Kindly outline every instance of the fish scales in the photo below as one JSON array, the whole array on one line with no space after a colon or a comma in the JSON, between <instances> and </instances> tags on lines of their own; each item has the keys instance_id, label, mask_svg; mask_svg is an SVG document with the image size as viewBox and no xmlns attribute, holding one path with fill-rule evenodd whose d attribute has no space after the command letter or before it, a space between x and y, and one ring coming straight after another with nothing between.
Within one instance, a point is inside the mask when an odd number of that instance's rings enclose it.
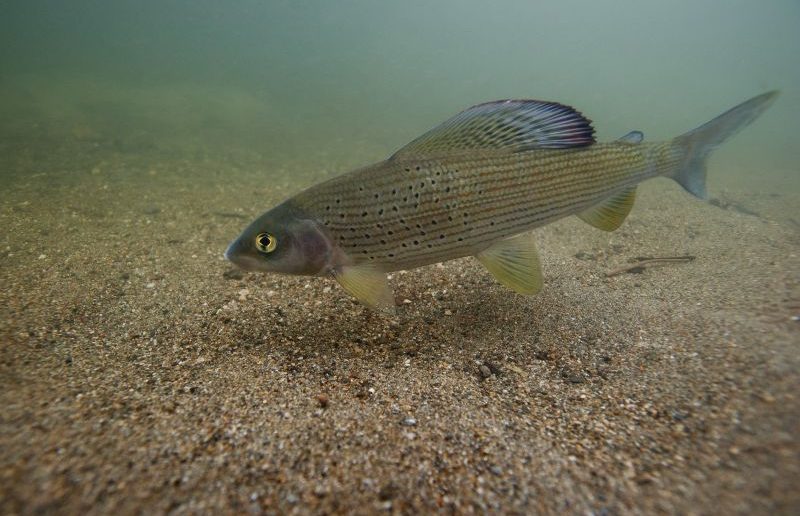
<instances>
[{"instance_id":1,"label":"fish scales","mask_svg":"<svg viewBox=\"0 0 800 516\"><path fill-rule=\"evenodd\" d=\"M576 150L550 151L535 150L508 155L497 153L469 153L410 161L386 161L325 182L298 195L294 200L301 209L322 221L334 240L351 252L355 262L371 261L387 272L477 253L496 239L537 227L596 203L617 191L647 178L666 173L678 161L663 158L671 155L668 144L643 144L609 143Z\"/></svg>"},{"instance_id":2,"label":"fish scales","mask_svg":"<svg viewBox=\"0 0 800 516\"><path fill-rule=\"evenodd\" d=\"M535 294L543 285L539 257L530 230L572 214L596 228L611 232L620 226L632 209L637 184L658 175L673 179L698 198L705 199L706 159L713 149L761 114L774 100L778 92L769 92L748 100L696 129L665 142L643 143L643 133L634 130L612 143L596 143L591 122L573 108L556 103L531 100L503 100L472 106L414 140L385 161L345 174L310 188L261 215L227 248L225 256L244 269L332 277L348 292L370 307L393 311L396 303L386 273L473 255L497 281L520 294Z\"/></svg>"}]
</instances>

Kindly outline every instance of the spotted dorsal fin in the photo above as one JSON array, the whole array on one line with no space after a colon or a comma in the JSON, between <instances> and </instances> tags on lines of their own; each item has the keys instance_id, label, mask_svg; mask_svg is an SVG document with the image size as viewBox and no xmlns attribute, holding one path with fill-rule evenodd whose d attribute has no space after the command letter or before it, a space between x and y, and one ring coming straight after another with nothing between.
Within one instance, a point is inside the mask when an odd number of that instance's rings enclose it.
<instances>
[{"instance_id":1,"label":"spotted dorsal fin","mask_svg":"<svg viewBox=\"0 0 800 516\"><path fill-rule=\"evenodd\" d=\"M539 148L546 149L558 149L587 146L594 143L594 131L589 120L573 108L558 103L533 100L502 100L477 105L467 109L419 137L395 153L390 159L427 156L469 150L502 150L510 153Z\"/></svg>"}]
</instances>

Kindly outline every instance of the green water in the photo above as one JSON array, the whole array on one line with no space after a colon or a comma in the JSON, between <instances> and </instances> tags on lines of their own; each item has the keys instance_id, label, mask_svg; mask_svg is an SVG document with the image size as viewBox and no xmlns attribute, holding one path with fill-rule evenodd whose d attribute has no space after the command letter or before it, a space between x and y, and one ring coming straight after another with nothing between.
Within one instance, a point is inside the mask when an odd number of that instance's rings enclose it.
<instances>
[{"instance_id":1,"label":"green water","mask_svg":"<svg viewBox=\"0 0 800 516\"><path fill-rule=\"evenodd\" d=\"M32 1L0 1L0 132L6 157L31 141L45 148L75 141L105 146L116 152L168 155L175 157L248 155L278 167L283 163L307 163L310 169L330 160L330 166L313 174L329 175L382 158L428 128L473 103L508 97L527 97L554 100L573 105L593 119L600 139L612 139L632 129L641 129L650 140L670 137L693 127L745 99L772 88L784 93L770 113L715 155L710 177L712 186L737 182L765 189L798 188L800 85L800 4L795 0L758 2L744 1L487 2L255 1Z\"/></svg>"}]
</instances>

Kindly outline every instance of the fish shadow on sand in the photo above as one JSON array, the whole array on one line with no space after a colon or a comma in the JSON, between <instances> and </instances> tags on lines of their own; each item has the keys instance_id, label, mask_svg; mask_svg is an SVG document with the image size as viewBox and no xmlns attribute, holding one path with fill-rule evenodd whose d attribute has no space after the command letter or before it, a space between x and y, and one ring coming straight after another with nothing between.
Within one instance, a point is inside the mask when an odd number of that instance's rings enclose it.
<instances>
[{"instance_id":1,"label":"fish shadow on sand","mask_svg":"<svg viewBox=\"0 0 800 516\"><path fill-rule=\"evenodd\" d=\"M273 351L302 349L309 352L336 353L350 345L379 353L398 348L412 348L420 353L447 354L449 348L487 350L511 339L530 342L544 329L563 324L573 311L557 289L531 297L512 294L487 277L477 280L478 288L452 290L444 300L425 299L399 305L397 314L393 316L377 313L361 306L342 293L329 292L328 295L341 297L330 302L340 308L312 314L299 305L274 308L279 325L274 327L264 327L260 318L239 318L236 324L244 328L256 329L255 333L270 336L256 345L260 348ZM370 361L370 352L363 354L363 360Z\"/></svg>"}]
</instances>

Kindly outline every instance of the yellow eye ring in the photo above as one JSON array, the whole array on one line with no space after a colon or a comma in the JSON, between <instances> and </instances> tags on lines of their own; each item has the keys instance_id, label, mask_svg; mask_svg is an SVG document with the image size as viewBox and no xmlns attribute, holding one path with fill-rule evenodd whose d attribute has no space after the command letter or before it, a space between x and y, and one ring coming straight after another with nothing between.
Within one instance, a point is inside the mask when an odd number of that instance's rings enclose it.
<instances>
[{"instance_id":1,"label":"yellow eye ring","mask_svg":"<svg viewBox=\"0 0 800 516\"><path fill-rule=\"evenodd\" d=\"M255 240L255 245L259 252L267 254L272 252L276 249L277 243L277 239L272 235L268 233L260 233Z\"/></svg>"}]
</instances>

